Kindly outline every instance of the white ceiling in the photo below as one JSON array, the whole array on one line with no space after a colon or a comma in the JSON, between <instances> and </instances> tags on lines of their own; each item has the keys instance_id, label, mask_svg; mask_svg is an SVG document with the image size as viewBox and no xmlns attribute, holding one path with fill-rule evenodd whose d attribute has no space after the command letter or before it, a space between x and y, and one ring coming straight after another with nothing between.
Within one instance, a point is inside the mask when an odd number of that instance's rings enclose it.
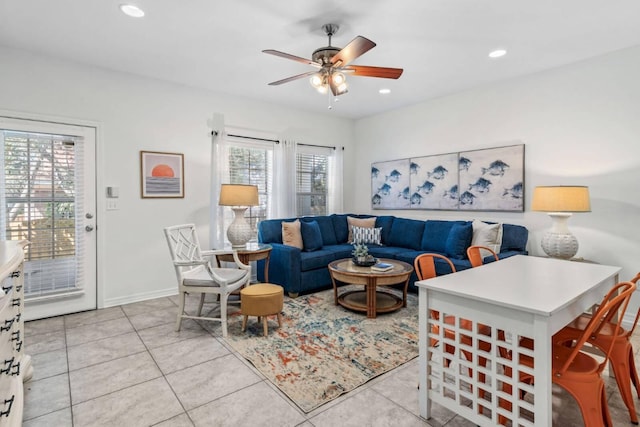
<instances>
[{"instance_id":1,"label":"white ceiling","mask_svg":"<svg viewBox=\"0 0 640 427\"><path fill-rule=\"evenodd\" d=\"M129 0L147 12L143 19L130 18L121 13L118 6L128 0L0 0L0 44L64 59L306 110L352 118L363 117L495 81L536 72L640 44L640 0L543 0L531 1L501 0L328 0ZM278 86L268 86L267 83L311 70L310 66L262 53L262 49L275 49L308 59L316 48L328 45L321 28L324 23L337 23L341 27L332 44L342 48L358 34L373 40L377 46L356 60L353 64L404 68L404 74L397 80L350 76L350 91L329 111L327 107L331 98L313 91L306 78ZM501 59L489 59L486 54L497 47L506 48L509 53ZM391 95L379 95L378 90L384 87L391 89Z\"/></svg>"}]
</instances>

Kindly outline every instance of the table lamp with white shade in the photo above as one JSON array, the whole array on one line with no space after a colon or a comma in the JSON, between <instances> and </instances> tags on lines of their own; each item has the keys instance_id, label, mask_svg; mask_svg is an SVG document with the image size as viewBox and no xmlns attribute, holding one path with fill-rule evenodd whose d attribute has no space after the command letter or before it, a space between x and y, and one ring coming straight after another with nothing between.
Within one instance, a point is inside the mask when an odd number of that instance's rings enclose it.
<instances>
[{"instance_id":1,"label":"table lamp with white shade","mask_svg":"<svg viewBox=\"0 0 640 427\"><path fill-rule=\"evenodd\" d=\"M584 186L539 186L534 189L532 204L532 210L547 212L552 220L552 227L542 236L541 245L544 251L548 256L553 258L570 259L578 252L578 240L569 230L567 224L573 212L590 212L590 200L588 187Z\"/></svg>"},{"instance_id":2,"label":"table lamp with white shade","mask_svg":"<svg viewBox=\"0 0 640 427\"><path fill-rule=\"evenodd\" d=\"M229 206L234 212L234 219L227 230L227 236L233 248L237 248L244 247L249 240L253 237L253 232L250 225L245 221L244 213L249 206L255 206L259 205L258 190L257 186L253 185L231 184L222 184L220 192L219 203L220 206Z\"/></svg>"}]
</instances>

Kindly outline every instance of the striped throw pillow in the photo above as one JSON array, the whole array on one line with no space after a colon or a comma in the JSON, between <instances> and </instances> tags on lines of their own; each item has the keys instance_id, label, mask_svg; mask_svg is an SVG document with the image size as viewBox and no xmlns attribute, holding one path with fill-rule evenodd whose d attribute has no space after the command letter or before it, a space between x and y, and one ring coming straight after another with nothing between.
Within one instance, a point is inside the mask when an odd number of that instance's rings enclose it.
<instances>
[{"instance_id":1,"label":"striped throw pillow","mask_svg":"<svg viewBox=\"0 0 640 427\"><path fill-rule=\"evenodd\" d=\"M351 230L352 234L352 244L372 244L381 245L381 235L382 227L362 227L352 226Z\"/></svg>"}]
</instances>

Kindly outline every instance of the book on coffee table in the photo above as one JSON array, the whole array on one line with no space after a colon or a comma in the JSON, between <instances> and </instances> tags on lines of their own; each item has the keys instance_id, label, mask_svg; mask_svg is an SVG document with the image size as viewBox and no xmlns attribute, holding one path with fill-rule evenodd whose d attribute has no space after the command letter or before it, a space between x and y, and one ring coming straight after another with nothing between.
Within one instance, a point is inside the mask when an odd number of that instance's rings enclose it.
<instances>
[{"instance_id":1,"label":"book on coffee table","mask_svg":"<svg viewBox=\"0 0 640 427\"><path fill-rule=\"evenodd\" d=\"M382 272L388 271L393 269L393 264L383 262L379 262L375 264L371 267L372 272L373 271Z\"/></svg>"}]
</instances>

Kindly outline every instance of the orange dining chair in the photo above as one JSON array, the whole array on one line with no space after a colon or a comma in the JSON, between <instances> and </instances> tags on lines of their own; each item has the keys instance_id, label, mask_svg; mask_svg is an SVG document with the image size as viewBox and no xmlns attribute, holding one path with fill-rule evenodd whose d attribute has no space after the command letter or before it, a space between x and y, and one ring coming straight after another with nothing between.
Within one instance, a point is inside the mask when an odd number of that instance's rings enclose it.
<instances>
[{"instance_id":1,"label":"orange dining chair","mask_svg":"<svg viewBox=\"0 0 640 427\"><path fill-rule=\"evenodd\" d=\"M631 297L636 288L636 284L631 282L623 282L614 286L607 294L588 323L575 340L569 337L569 343L558 336L553 336L552 347L552 382L560 386L573 396L581 411L585 427L609 427L613 426L607 403L605 385L601 375L609 359L613 345L613 340L605 351L604 359L600 361L581 351L595 331L601 330L613 316L619 315L625 312ZM520 354L519 363L533 369L534 358ZM529 374L521 372L519 380L525 383L533 384L533 377ZM505 399L499 398L499 407L512 411L512 403ZM512 394L512 385L504 381L501 386L504 392ZM512 367L505 366L504 373L506 377L512 377ZM613 337L619 333L619 324L615 323L613 327ZM498 423L506 425L506 417L500 414Z\"/></svg>"},{"instance_id":2,"label":"orange dining chair","mask_svg":"<svg viewBox=\"0 0 640 427\"><path fill-rule=\"evenodd\" d=\"M418 256L414 261L414 269L420 281L436 277L437 276L435 262L437 258L447 263L452 272L456 272L455 267L449 258L435 253L425 253ZM473 324L469 319L460 319L460 328L472 331ZM490 327L483 325L478 325L478 332L483 335L490 336ZM444 336L448 339L456 341L455 331L448 329L444 329ZM472 337L461 334L460 340L464 345L472 346ZM490 351L491 346L489 342L480 341L479 347L486 352ZM454 316L445 316L444 323L454 325L456 320ZM445 344L445 353L454 354L455 348L449 344ZM469 351L463 350L462 352L467 360L472 361L472 355ZM440 313L431 309L431 316L435 319L439 319ZM479 373L479 382L485 382L485 374ZM486 366L486 358L480 357L479 362L481 365ZM430 345L433 346L437 345L437 339L431 339ZM438 333L437 325L432 328L432 333ZM484 390L479 391L480 398L484 396ZM445 364L449 366L450 360L445 359ZM473 375L472 369L469 369L469 376Z\"/></svg>"},{"instance_id":3,"label":"orange dining chair","mask_svg":"<svg viewBox=\"0 0 640 427\"><path fill-rule=\"evenodd\" d=\"M630 340L640 316L640 307L636 314L633 324L629 330L617 325L618 319L609 318L589 337L588 343L604 352L611 347L610 356L610 365L612 369L622 398L630 414L630 419L633 424L638 424L638 418L631 389L631 382L635 387L637 395L640 399L640 385L634 359L634 350ZM591 320L592 316L584 313L556 334L554 340L564 342L576 340L583 332ZM637 284L640 279L640 272L630 281Z\"/></svg>"},{"instance_id":4,"label":"orange dining chair","mask_svg":"<svg viewBox=\"0 0 640 427\"><path fill-rule=\"evenodd\" d=\"M473 268L483 265L484 257L489 256L493 256L497 262L499 258L495 251L488 247L479 245L475 245L467 248L467 256Z\"/></svg>"},{"instance_id":5,"label":"orange dining chair","mask_svg":"<svg viewBox=\"0 0 640 427\"><path fill-rule=\"evenodd\" d=\"M414 263L414 269L419 280L425 280L433 278L437 276L435 262L436 259L440 259L447 263L452 273L456 272L455 267L449 258L435 253L424 253L415 258ZM454 331L445 328L444 336L455 341L455 335ZM439 319L439 311L431 310L430 316L435 319ZM445 319L445 323L454 324L455 320L453 316L447 316ZM445 350L447 353L454 354L454 347L450 345L446 345ZM431 347L437 345L437 340L432 338L430 342ZM432 330L432 332L437 334L439 331L435 325ZM446 359L445 363L448 367L450 360Z\"/></svg>"}]
</instances>

